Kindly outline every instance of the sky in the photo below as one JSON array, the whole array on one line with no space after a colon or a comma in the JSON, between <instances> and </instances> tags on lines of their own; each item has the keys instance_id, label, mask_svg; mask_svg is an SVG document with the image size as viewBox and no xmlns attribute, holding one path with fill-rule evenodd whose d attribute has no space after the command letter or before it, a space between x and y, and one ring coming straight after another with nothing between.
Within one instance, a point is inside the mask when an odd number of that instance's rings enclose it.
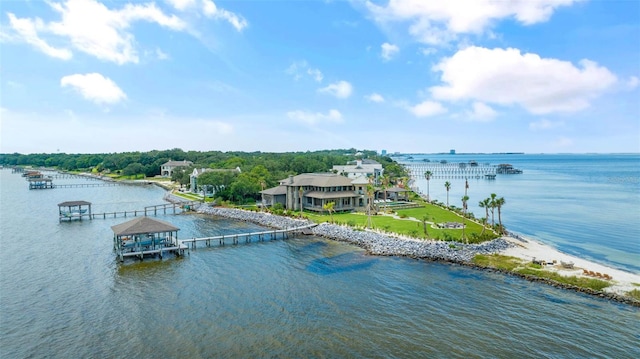
<instances>
[{"instance_id":1,"label":"sky","mask_svg":"<svg viewBox=\"0 0 640 359\"><path fill-rule=\"evenodd\" d=\"M6 1L0 4L0 153L103 153L173 149L201 151L287 152L350 148L404 153L471 152L581 153L640 152L640 1L631 0L350 0L247 0L225 1L200 0L112 1L82 0Z\"/></svg>"}]
</instances>

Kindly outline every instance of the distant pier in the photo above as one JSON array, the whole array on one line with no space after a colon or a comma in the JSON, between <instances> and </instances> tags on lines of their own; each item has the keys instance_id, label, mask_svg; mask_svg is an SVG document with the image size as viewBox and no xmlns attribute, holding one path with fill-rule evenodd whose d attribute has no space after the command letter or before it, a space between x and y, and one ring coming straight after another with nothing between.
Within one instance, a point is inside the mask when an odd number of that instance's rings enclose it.
<instances>
[{"instance_id":1,"label":"distant pier","mask_svg":"<svg viewBox=\"0 0 640 359\"><path fill-rule=\"evenodd\" d=\"M411 177L415 179L423 179L427 171L431 172L430 179L445 179L458 178L462 179L469 178L487 178L486 175L495 176L496 172L496 167L488 164L480 165L476 164L472 165L465 163L443 163L428 162L424 163L418 163L402 164L408 171Z\"/></svg>"},{"instance_id":2,"label":"distant pier","mask_svg":"<svg viewBox=\"0 0 640 359\"><path fill-rule=\"evenodd\" d=\"M402 164L407 170L413 179L424 179L426 171L431 172L430 179L470 179L474 178L479 179L483 178L491 180L496 178L496 174L523 174L522 170L514 168L512 165L508 164L490 165L492 164L479 164L473 160L468 163L463 162L459 163L442 163L434 162L412 163L406 163Z\"/></svg>"}]
</instances>

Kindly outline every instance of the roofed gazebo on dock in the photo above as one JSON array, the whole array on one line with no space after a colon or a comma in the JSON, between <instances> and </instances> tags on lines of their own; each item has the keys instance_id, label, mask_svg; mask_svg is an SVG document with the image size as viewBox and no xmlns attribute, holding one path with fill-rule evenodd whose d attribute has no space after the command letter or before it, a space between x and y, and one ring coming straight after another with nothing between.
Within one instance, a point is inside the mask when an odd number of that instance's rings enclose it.
<instances>
[{"instance_id":1,"label":"roofed gazebo on dock","mask_svg":"<svg viewBox=\"0 0 640 359\"><path fill-rule=\"evenodd\" d=\"M92 218L91 211L91 203L86 201L67 201L58 204L59 210L59 221L68 220L82 220L83 217L86 216L90 219ZM88 208L83 208L86 206Z\"/></svg>"},{"instance_id":2,"label":"roofed gazebo on dock","mask_svg":"<svg viewBox=\"0 0 640 359\"><path fill-rule=\"evenodd\" d=\"M142 259L145 254L159 254L162 259L163 252L172 251L176 251L179 256L186 247L180 244L177 238L177 233L179 229L169 223L144 216L111 227L114 233L114 248L121 262L125 256L135 256Z\"/></svg>"}]
</instances>

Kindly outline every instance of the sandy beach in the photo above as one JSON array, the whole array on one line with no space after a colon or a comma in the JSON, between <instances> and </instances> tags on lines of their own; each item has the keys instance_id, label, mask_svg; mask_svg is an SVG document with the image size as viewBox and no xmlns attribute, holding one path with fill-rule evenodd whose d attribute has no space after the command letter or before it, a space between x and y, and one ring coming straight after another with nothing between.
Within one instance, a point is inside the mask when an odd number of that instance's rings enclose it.
<instances>
[{"instance_id":1,"label":"sandy beach","mask_svg":"<svg viewBox=\"0 0 640 359\"><path fill-rule=\"evenodd\" d=\"M515 245L501 252L501 254L515 257L530 261L534 259L539 260L543 260L549 263L555 260L556 264L547 265L545 269L556 271L561 275L570 276L582 276L590 278L597 278L599 277L584 274L584 270L596 273L606 274L612 277L611 281L612 285L604 289L605 292L619 294L623 294L634 289L640 289L640 274L633 273L613 268L581 258L563 253L549 245L540 242L530 238L525 238L521 240L506 236L502 238ZM564 268L560 262L571 262L574 264L573 268Z\"/></svg>"}]
</instances>

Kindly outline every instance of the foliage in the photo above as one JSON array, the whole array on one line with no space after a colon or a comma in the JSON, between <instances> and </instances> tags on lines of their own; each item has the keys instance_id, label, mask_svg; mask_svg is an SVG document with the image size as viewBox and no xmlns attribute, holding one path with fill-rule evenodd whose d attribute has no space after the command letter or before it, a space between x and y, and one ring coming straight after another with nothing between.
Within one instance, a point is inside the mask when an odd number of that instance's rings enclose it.
<instances>
[{"instance_id":1,"label":"foliage","mask_svg":"<svg viewBox=\"0 0 640 359\"><path fill-rule=\"evenodd\" d=\"M516 273L538 277L556 281L556 282L569 285L573 285L582 288L588 288L599 291L611 285L609 282L599 279L582 277L572 276L564 276L556 272L536 269L528 267L529 268L519 268L515 270Z\"/></svg>"},{"instance_id":2,"label":"foliage","mask_svg":"<svg viewBox=\"0 0 640 359\"><path fill-rule=\"evenodd\" d=\"M521 265L522 261L521 259L515 257L496 254L487 255L479 254L473 258L472 262L477 265L485 267L490 267L508 271L512 271L516 268Z\"/></svg>"},{"instance_id":3,"label":"foliage","mask_svg":"<svg viewBox=\"0 0 640 359\"><path fill-rule=\"evenodd\" d=\"M634 289L626 293L626 295L636 300L640 301L640 290L638 289Z\"/></svg>"}]
</instances>

